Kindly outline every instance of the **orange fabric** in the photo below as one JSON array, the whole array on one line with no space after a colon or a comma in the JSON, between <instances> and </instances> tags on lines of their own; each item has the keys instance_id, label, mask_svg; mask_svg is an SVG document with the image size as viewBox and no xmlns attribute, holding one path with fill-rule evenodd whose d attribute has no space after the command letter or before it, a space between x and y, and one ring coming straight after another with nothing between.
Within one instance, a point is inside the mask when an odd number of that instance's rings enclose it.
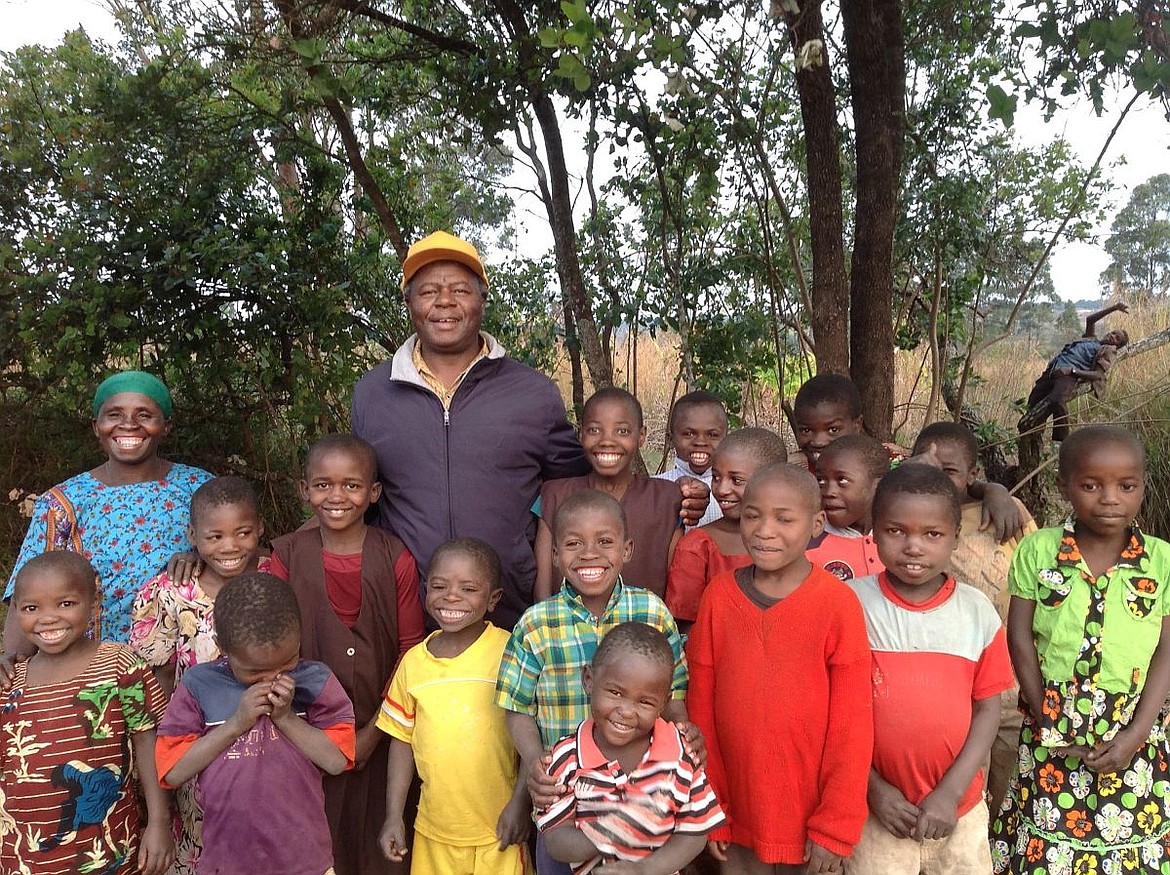
<instances>
[{"instance_id":1,"label":"orange fabric","mask_svg":"<svg viewBox=\"0 0 1170 875\"><path fill-rule=\"evenodd\" d=\"M178 786L166 782L165 777L178 763L200 736L193 735L173 736L158 735L156 738L155 753L156 768L160 786L164 789L173 790Z\"/></svg>"},{"instance_id":2,"label":"orange fabric","mask_svg":"<svg viewBox=\"0 0 1170 875\"><path fill-rule=\"evenodd\" d=\"M327 727L322 730L346 757L347 761L346 769L349 770L353 768L356 756L356 734L354 725L350 723L343 723Z\"/></svg>"}]
</instances>

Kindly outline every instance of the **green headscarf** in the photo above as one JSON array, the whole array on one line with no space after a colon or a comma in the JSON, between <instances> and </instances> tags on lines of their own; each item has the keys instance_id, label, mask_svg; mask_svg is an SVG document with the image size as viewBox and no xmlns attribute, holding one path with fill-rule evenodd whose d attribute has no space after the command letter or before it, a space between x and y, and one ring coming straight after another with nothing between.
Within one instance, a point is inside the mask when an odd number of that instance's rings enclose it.
<instances>
[{"instance_id":1,"label":"green headscarf","mask_svg":"<svg viewBox=\"0 0 1170 875\"><path fill-rule=\"evenodd\" d=\"M113 374L100 384L95 393L92 407L94 416L97 416L102 405L116 394L127 392L139 393L152 399L159 407L165 417L169 419L172 413L172 401L170 393L164 383L155 375L142 371L130 370Z\"/></svg>"}]
</instances>

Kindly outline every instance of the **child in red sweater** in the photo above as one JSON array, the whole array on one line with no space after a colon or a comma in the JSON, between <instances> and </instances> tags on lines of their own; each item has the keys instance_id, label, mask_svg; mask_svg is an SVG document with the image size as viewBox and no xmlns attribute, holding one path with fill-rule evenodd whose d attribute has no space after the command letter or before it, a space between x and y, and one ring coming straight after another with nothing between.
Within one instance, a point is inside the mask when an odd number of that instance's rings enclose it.
<instances>
[{"instance_id":1,"label":"child in red sweater","mask_svg":"<svg viewBox=\"0 0 1170 875\"><path fill-rule=\"evenodd\" d=\"M753 564L715 577L704 593L688 645L691 679L687 700L688 710L708 741L708 773L729 822L712 833L709 850L723 865L723 873L790 872L837 873L859 839L867 815L866 790L873 739L869 648L863 615L857 598L845 584L805 558L804 547L824 526L819 488L811 474L791 465L764 467L750 479L741 501L741 536Z\"/></svg>"}]
</instances>

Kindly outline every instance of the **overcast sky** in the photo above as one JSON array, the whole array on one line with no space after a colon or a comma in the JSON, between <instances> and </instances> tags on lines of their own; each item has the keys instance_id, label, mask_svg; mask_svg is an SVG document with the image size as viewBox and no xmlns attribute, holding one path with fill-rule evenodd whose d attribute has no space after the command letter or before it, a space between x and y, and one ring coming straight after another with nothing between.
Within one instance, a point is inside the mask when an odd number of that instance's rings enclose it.
<instances>
[{"instance_id":1,"label":"overcast sky","mask_svg":"<svg viewBox=\"0 0 1170 875\"><path fill-rule=\"evenodd\" d=\"M1093 297L1098 293L1097 277L1109 262L1100 244L1107 238L1112 217L1125 203L1132 187L1167 169L1170 145L1170 122L1163 117L1159 106L1147 104L1139 111L1136 107L1122 127L1107 157L1107 174L1119 188L1110 197L1109 218L1096 231L1096 242L1064 245L1052 255L1052 276L1059 295L1071 299ZM80 25L96 37L112 41L117 35L110 12L97 0L0 0L0 52L31 43L56 44L65 32ZM1117 106L1101 120L1094 116L1087 102L1064 113L1050 124L1044 124L1038 111L1023 106L1016 116L1016 131L1022 143L1036 145L1064 135L1086 164L1093 162L1121 110ZM530 218L520 220L539 236Z\"/></svg>"}]
</instances>

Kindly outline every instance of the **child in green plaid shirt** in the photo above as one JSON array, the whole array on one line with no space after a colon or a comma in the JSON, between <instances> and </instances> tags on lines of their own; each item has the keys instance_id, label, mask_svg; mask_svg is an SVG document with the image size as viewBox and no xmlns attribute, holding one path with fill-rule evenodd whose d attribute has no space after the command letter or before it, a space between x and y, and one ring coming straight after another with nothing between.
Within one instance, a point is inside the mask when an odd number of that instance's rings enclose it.
<instances>
[{"instance_id":1,"label":"child in green plaid shirt","mask_svg":"<svg viewBox=\"0 0 1170 875\"><path fill-rule=\"evenodd\" d=\"M572 734L590 714L588 697L582 682L582 670L590 664L601 638L608 630L624 622L637 621L658 628L665 634L677 659L672 680L672 700L663 713L664 718L677 723L694 755L706 759L701 737L688 721L684 701L688 675L680 635L664 601L648 590L625 585L621 579L621 569L635 546L627 536L624 510L614 497L592 490L583 490L564 500L553 522L553 559L564 581L558 593L528 609L518 622L505 649L497 683L496 702L506 710L508 727L528 775L543 774L542 757L561 738ZM537 847L537 875L569 873L568 865L551 860L539 839Z\"/></svg>"}]
</instances>

